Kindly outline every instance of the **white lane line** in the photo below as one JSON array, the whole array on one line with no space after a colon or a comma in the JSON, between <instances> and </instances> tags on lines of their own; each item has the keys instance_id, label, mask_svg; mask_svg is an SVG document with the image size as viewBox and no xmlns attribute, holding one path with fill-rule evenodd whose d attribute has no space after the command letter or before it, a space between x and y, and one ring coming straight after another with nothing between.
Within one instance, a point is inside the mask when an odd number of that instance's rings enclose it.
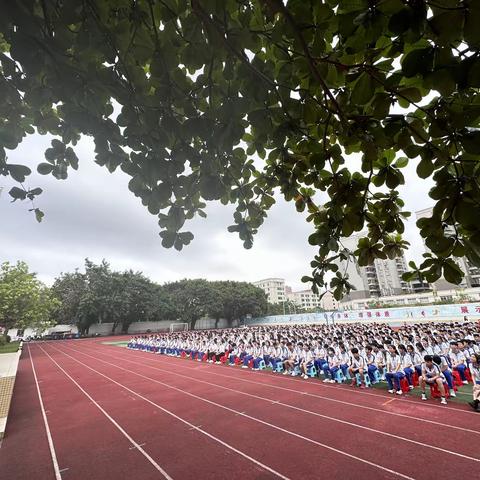
<instances>
[{"instance_id":1,"label":"white lane line","mask_svg":"<svg viewBox=\"0 0 480 480\"><path fill-rule=\"evenodd\" d=\"M47 356L79 389L107 418L129 441L133 447L138 449L151 464L162 474L165 479L169 480L173 480L157 462L146 452L141 447L109 414L92 398L90 394L83 389L73 377L60 366L56 360L51 357L43 348L44 347L38 346Z\"/></svg>"},{"instance_id":2,"label":"white lane line","mask_svg":"<svg viewBox=\"0 0 480 480\"><path fill-rule=\"evenodd\" d=\"M317 445L326 449L381 470L402 478L409 480L414 480L414 478L400 473L383 466L377 464L322 443L265 421L217 403L197 396L189 392L157 380L132 371L84 353L78 350L70 349L76 352L92 358L127 372L155 383L161 384L166 387L215 406L230 412L249 419L310 443ZM125 386L87 365L61 350L57 349L56 347L52 347L77 362L97 373L125 388ZM134 392L136 395L140 395Z\"/></svg>"},{"instance_id":3,"label":"white lane line","mask_svg":"<svg viewBox=\"0 0 480 480\"><path fill-rule=\"evenodd\" d=\"M420 418L396 412L387 411L379 408L366 406L313 393L296 390L278 385L267 383L246 379L242 377L223 374L214 372L207 366L202 370L206 374L227 378L231 380L236 380L261 386L291 392L297 394L304 394L304 395L354 407L377 412L388 416L393 415L413 421L422 422L475 434L480 436L480 431L454 425L446 424L432 420ZM198 369L183 365L179 365L175 362L171 362L161 356L155 361L164 365L175 366L175 368L181 368L192 371ZM122 360L142 366L149 365L142 362L137 362L128 359L124 356L118 357L101 352L104 356L119 360ZM412 402L423 407L426 404L418 404L418 402ZM389 397L384 397L389 401ZM315 385L313 382L309 384ZM378 394L374 396L380 397Z\"/></svg>"},{"instance_id":4,"label":"white lane line","mask_svg":"<svg viewBox=\"0 0 480 480\"><path fill-rule=\"evenodd\" d=\"M31 355L30 346L28 345L27 347L34 377L38 396L47 437L50 452L55 474L56 480L61 480L62 478L58 463L54 445L49 425L47 418L47 414L45 410L43 401L40 389L37 375L33 360Z\"/></svg>"},{"instance_id":5,"label":"white lane line","mask_svg":"<svg viewBox=\"0 0 480 480\"><path fill-rule=\"evenodd\" d=\"M430 448L444 453L449 454L480 463L480 459L429 444L411 439L398 435L386 432L340 419L302 408L286 403L257 395L244 392L239 390L185 375L145 364L141 364L137 362L126 360L127 362L136 364L175 376L180 377L200 383L226 390L270 403L274 403L284 407L329 420L360 429L372 432L376 434L383 435L398 440L414 444L426 448ZM101 361L111 365L109 362L99 359ZM70 350L82 353L77 350L72 349ZM246 412L241 412L238 414L242 415Z\"/></svg>"},{"instance_id":6,"label":"white lane line","mask_svg":"<svg viewBox=\"0 0 480 480\"><path fill-rule=\"evenodd\" d=\"M289 478L250 456L230 445L199 427L194 425L178 416L138 393L104 374L94 369L57 348L50 345L50 347L56 350L92 371L103 377L122 388L126 390L167 414L178 420L186 425L199 432L216 442L245 458L263 469L284 480L290 480Z\"/></svg>"}]
</instances>

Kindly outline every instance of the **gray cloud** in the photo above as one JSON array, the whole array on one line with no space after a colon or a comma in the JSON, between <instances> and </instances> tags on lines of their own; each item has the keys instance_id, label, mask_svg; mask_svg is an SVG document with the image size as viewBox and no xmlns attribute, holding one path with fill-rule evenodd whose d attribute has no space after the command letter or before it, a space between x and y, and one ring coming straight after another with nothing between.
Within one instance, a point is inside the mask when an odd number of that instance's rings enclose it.
<instances>
[{"instance_id":1,"label":"gray cloud","mask_svg":"<svg viewBox=\"0 0 480 480\"><path fill-rule=\"evenodd\" d=\"M27 187L41 187L45 191L37 200L38 207L45 211L44 221L40 224L36 222L26 202L11 203L7 192L14 184L1 176L0 185L5 188L0 198L0 261L25 260L48 284L61 272L81 268L86 257L96 261L106 258L116 270L129 268L140 270L153 279L160 282L196 277L250 281L271 276L283 277L296 288L301 288L300 277L310 272L309 262L317 250L307 244L307 237L311 232L311 225L305 221L305 214L298 214L293 205L279 199L260 231L251 250L243 249L241 241L234 235L225 230L232 222L233 208L211 203L207 209L208 219L194 219L187 226L195 235L194 241L181 252L164 249L161 245L156 217L150 214L127 188L128 177L120 171L113 174L95 164L92 141L85 139L75 148L80 160L79 172L71 172L66 182L34 173L27 181ZM34 171L49 143L48 137L33 136L25 141L17 150L9 153L9 162L27 163ZM412 165L406 171L407 184L403 189L408 208L415 210L429 205L426 193L430 187L429 182L419 180ZM424 251L415 224L412 219L407 226L406 237L413 245L407 257L418 259Z\"/></svg>"}]
</instances>

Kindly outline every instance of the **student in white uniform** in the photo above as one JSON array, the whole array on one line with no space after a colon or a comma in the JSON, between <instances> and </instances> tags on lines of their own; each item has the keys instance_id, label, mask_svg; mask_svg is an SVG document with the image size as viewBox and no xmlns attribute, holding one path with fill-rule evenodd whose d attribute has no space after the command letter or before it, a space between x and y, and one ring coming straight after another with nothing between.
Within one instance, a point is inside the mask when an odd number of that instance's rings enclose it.
<instances>
[{"instance_id":1,"label":"student in white uniform","mask_svg":"<svg viewBox=\"0 0 480 480\"><path fill-rule=\"evenodd\" d=\"M480 413L480 353L473 353L470 359L471 361L469 368L472 376L473 384L473 392L472 390L473 397L473 401L468 403L475 411Z\"/></svg>"},{"instance_id":2,"label":"student in white uniform","mask_svg":"<svg viewBox=\"0 0 480 480\"><path fill-rule=\"evenodd\" d=\"M437 385L441 395L441 404L447 405L447 402L445 396L445 391L444 382L446 382L445 378L439 366L434 363L432 355L426 355L424 358L424 362L422 366L422 375L419 379L420 387L422 391L422 400L427 400L426 391L425 392L426 385Z\"/></svg>"},{"instance_id":3,"label":"student in white uniform","mask_svg":"<svg viewBox=\"0 0 480 480\"><path fill-rule=\"evenodd\" d=\"M357 384L356 376L357 372L360 376L360 382L361 380L360 388L365 388L366 386L364 380L364 374L367 370L368 367L365 358L359 354L358 348L351 348L351 354L349 368L349 372L352 379L351 382L351 386L353 387Z\"/></svg>"}]
</instances>

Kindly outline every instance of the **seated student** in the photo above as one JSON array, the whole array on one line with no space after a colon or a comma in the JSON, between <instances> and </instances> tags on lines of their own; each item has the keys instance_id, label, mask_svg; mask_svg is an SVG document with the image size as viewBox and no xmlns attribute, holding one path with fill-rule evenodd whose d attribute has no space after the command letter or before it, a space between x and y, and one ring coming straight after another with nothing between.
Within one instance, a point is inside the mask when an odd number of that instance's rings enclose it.
<instances>
[{"instance_id":1,"label":"seated student","mask_svg":"<svg viewBox=\"0 0 480 480\"><path fill-rule=\"evenodd\" d=\"M420 377L422 372L422 368L423 358L418 351L417 352L413 346L414 345L407 345L407 351L410 356L412 363L416 373L417 373L418 377ZM416 345L420 345L422 344L418 344Z\"/></svg>"},{"instance_id":2,"label":"seated student","mask_svg":"<svg viewBox=\"0 0 480 480\"><path fill-rule=\"evenodd\" d=\"M373 350L375 354L375 364L377 367L381 376L381 379L385 380L386 366L386 359L387 353L386 353L384 348L383 347L380 343L376 343Z\"/></svg>"},{"instance_id":3,"label":"seated student","mask_svg":"<svg viewBox=\"0 0 480 480\"><path fill-rule=\"evenodd\" d=\"M360 356L358 348L352 348L351 351L352 357L351 355L349 369L350 375L352 379L351 382L351 386L353 387L357 384L356 376L357 372L360 376L360 382L361 380L360 388L365 388L366 386L364 380L364 374L367 369L367 363L364 357Z\"/></svg>"},{"instance_id":4,"label":"seated student","mask_svg":"<svg viewBox=\"0 0 480 480\"><path fill-rule=\"evenodd\" d=\"M466 359L463 353L459 349L459 342L454 341L450 343L451 349L449 356L452 368L459 373L462 380L463 384L468 384L465 374L466 366Z\"/></svg>"},{"instance_id":5,"label":"seated student","mask_svg":"<svg viewBox=\"0 0 480 480\"><path fill-rule=\"evenodd\" d=\"M233 344L232 342L231 347L228 357L228 365L232 366L235 365L235 361L238 357L240 353L240 350L238 346L234 343Z\"/></svg>"},{"instance_id":6,"label":"seated student","mask_svg":"<svg viewBox=\"0 0 480 480\"><path fill-rule=\"evenodd\" d=\"M242 361L243 363L242 368L245 369L249 368L249 362L254 359L253 358L253 345L250 343L248 343L245 348L245 354L243 357Z\"/></svg>"},{"instance_id":7,"label":"seated student","mask_svg":"<svg viewBox=\"0 0 480 480\"><path fill-rule=\"evenodd\" d=\"M375 373L378 369L375 362L376 362L376 356L373 351L373 347L371 345L367 345L365 349L365 358L367 365L367 372L370 379L371 383L375 383L376 379L375 378Z\"/></svg>"},{"instance_id":8,"label":"seated student","mask_svg":"<svg viewBox=\"0 0 480 480\"><path fill-rule=\"evenodd\" d=\"M203 340L199 346L199 349L197 355L197 361L201 362L202 361L205 354L208 350L208 344L206 340Z\"/></svg>"},{"instance_id":9,"label":"seated student","mask_svg":"<svg viewBox=\"0 0 480 480\"><path fill-rule=\"evenodd\" d=\"M400 382L405 375L401 368L402 367L399 353L397 349L394 345L389 345L388 348L386 371L386 378L389 388L389 393L396 393L401 396L403 392L402 393Z\"/></svg>"},{"instance_id":10,"label":"seated student","mask_svg":"<svg viewBox=\"0 0 480 480\"><path fill-rule=\"evenodd\" d=\"M329 347L327 353L326 361L323 365L323 372L325 376L324 383L335 383L335 378L337 373L340 368L340 360L336 354L334 349L331 347Z\"/></svg>"},{"instance_id":11,"label":"seated student","mask_svg":"<svg viewBox=\"0 0 480 480\"><path fill-rule=\"evenodd\" d=\"M287 345L288 352L287 357L283 362L284 370L283 374L285 375L290 374L295 377L295 367L298 363L298 356L295 348L291 342L290 341Z\"/></svg>"},{"instance_id":12,"label":"seated student","mask_svg":"<svg viewBox=\"0 0 480 480\"><path fill-rule=\"evenodd\" d=\"M470 359L470 371L472 376L473 384L473 392L472 390L473 397L473 401L468 404L476 411L480 413L480 353L473 353Z\"/></svg>"},{"instance_id":13,"label":"seated student","mask_svg":"<svg viewBox=\"0 0 480 480\"><path fill-rule=\"evenodd\" d=\"M317 341L313 351L314 357L314 365L317 370L318 374L323 370L323 366L325 363L326 351L328 347L326 344L323 348L322 346L320 342L321 341Z\"/></svg>"},{"instance_id":14,"label":"seated student","mask_svg":"<svg viewBox=\"0 0 480 480\"><path fill-rule=\"evenodd\" d=\"M278 341L275 341L270 353L269 360L272 367L272 372L275 373L277 372L277 364L283 361L282 356L282 350Z\"/></svg>"},{"instance_id":15,"label":"seated student","mask_svg":"<svg viewBox=\"0 0 480 480\"><path fill-rule=\"evenodd\" d=\"M349 355L345 346L342 342L340 345L339 343L339 351L338 355L340 362L340 367L344 376L347 377L347 374L349 366Z\"/></svg>"},{"instance_id":16,"label":"seated student","mask_svg":"<svg viewBox=\"0 0 480 480\"><path fill-rule=\"evenodd\" d=\"M305 344L303 348L302 352L300 352L300 370L302 375L305 380L309 378L308 374L308 370L313 366L314 357L310 345Z\"/></svg>"},{"instance_id":17,"label":"seated student","mask_svg":"<svg viewBox=\"0 0 480 480\"><path fill-rule=\"evenodd\" d=\"M254 341L253 344L253 349L252 353L253 359L253 365L252 370L257 372L260 368L260 363L263 359L263 351L262 347L259 346L258 342Z\"/></svg>"},{"instance_id":18,"label":"seated student","mask_svg":"<svg viewBox=\"0 0 480 480\"><path fill-rule=\"evenodd\" d=\"M444 376L446 380L449 389L449 393L451 397L457 397L454 388L454 382L453 377L448 364L444 356L435 355L432 357L434 364L438 365Z\"/></svg>"},{"instance_id":19,"label":"seated student","mask_svg":"<svg viewBox=\"0 0 480 480\"><path fill-rule=\"evenodd\" d=\"M271 356L273 351L273 347L270 342L268 340L262 343L262 353L265 364L268 367L271 362L270 361Z\"/></svg>"},{"instance_id":20,"label":"seated student","mask_svg":"<svg viewBox=\"0 0 480 480\"><path fill-rule=\"evenodd\" d=\"M445 378L442 373L438 365L433 362L433 357L430 355L426 355L424 358L424 362L422 366L422 374L419 378L420 387L422 391L422 400L427 400L426 391L425 392L426 385L437 385L441 395L441 403L446 405L447 403L445 396L445 390L444 386Z\"/></svg>"},{"instance_id":21,"label":"seated student","mask_svg":"<svg viewBox=\"0 0 480 480\"><path fill-rule=\"evenodd\" d=\"M398 345L398 350L400 355L401 367L407 379L410 389L414 389L413 382L413 363L411 357L408 353L406 347L402 344Z\"/></svg>"}]
</instances>

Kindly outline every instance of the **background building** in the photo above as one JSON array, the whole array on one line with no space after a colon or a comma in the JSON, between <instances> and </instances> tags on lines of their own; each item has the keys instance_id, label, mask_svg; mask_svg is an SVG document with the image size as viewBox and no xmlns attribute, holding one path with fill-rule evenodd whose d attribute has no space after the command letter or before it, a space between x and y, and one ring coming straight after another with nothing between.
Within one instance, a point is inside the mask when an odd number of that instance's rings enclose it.
<instances>
[{"instance_id":1,"label":"background building","mask_svg":"<svg viewBox=\"0 0 480 480\"><path fill-rule=\"evenodd\" d=\"M334 298L332 293L328 291L321 298L321 295L313 293L310 289L293 292L290 287L286 287L286 297L297 306L307 310L316 310L320 309L328 311L337 310L339 303Z\"/></svg>"},{"instance_id":2,"label":"background building","mask_svg":"<svg viewBox=\"0 0 480 480\"><path fill-rule=\"evenodd\" d=\"M411 292L412 288L410 284L401 279L402 275L408 270L405 258L403 255L393 259L376 259L372 265L364 266L360 266L355 259L350 258L348 262L342 261L337 263L341 272L345 271L349 277L349 282L356 288L346 298L346 300L351 300L394 295L407 294ZM343 245L352 252L357 249L358 240L368 234L360 233L342 240Z\"/></svg>"},{"instance_id":3,"label":"background building","mask_svg":"<svg viewBox=\"0 0 480 480\"><path fill-rule=\"evenodd\" d=\"M435 290L443 290L455 288L471 288L480 286L480 268L472 264L466 257L456 258L454 256L454 259L464 273L465 276L460 285L451 284L442 277L437 280L433 285ZM432 207L420 210L415 213L417 220L423 218L431 218L433 214L433 209ZM454 235L454 227L448 226L445 231L448 234ZM423 240L426 251L430 251Z\"/></svg>"},{"instance_id":4,"label":"background building","mask_svg":"<svg viewBox=\"0 0 480 480\"><path fill-rule=\"evenodd\" d=\"M268 302L274 304L278 303L282 303L286 300L285 285L285 280L281 278L269 278L258 281L252 283L263 290L267 296Z\"/></svg>"}]
</instances>

